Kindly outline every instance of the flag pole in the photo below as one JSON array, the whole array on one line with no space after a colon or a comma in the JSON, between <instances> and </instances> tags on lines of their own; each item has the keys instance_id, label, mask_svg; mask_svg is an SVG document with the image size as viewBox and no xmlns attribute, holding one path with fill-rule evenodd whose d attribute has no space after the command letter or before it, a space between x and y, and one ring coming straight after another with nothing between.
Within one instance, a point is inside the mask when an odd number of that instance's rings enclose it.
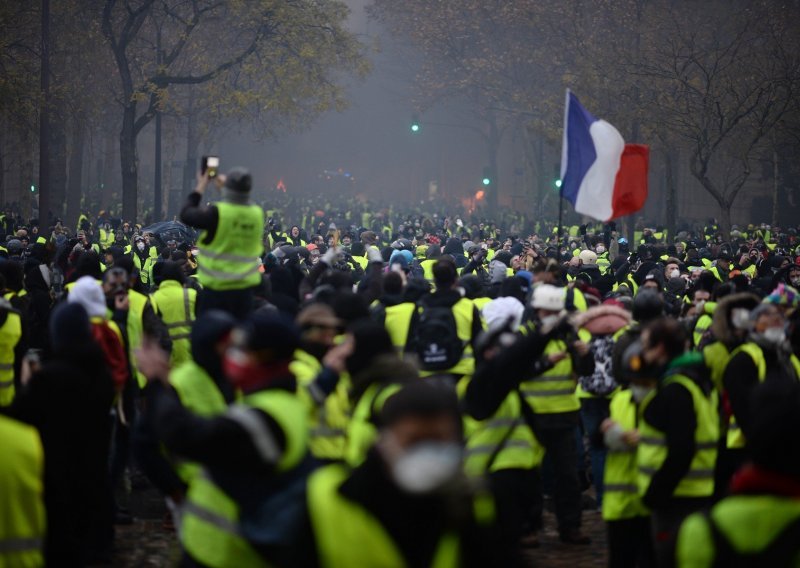
<instances>
[{"instance_id":1,"label":"flag pole","mask_svg":"<svg viewBox=\"0 0 800 568\"><path fill-rule=\"evenodd\" d=\"M558 258L560 263L560 251L562 240L563 201L563 195L564 179L566 171L567 159L568 155L567 150L567 135L568 119L570 99L570 90L568 87L565 91L565 103L562 150L561 163L558 191L559 190L558 226L557 240Z\"/></svg>"},{"instance_id":2,"label":"flag pole","mask_svg":"<svg viewBox=\"0 0 800 568\"><path fill-rule=\"evenodd\" d=\"M558 217L557 240L557 251L559 262L561 261L560 255L560 251L562 240L562 228L563 206L563 179L559 189L559 200Z\"/></svg>"}]
</instances>

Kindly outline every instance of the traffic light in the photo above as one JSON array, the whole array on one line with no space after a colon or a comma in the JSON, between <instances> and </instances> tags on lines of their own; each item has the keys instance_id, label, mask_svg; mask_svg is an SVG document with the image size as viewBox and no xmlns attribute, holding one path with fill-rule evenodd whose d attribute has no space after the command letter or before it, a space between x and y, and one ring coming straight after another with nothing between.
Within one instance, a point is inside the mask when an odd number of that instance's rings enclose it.
<instances>
[{"instance_id":1,"label":"traffic light","mask_svg":"<svg viewBox=\"0 0 800 568\"><path fill-rule=\"evenodd\" d=\"M418 115L414 114L412 117L410 127L412 133L418 133L421 129L421 127Z\"/></svg>"},{"instance_id":2,"label":"traffic light","mask_svg":"<svg viewBox=\"0 0 800 568\"><path fill-rule=\"evenodd\" d=\"M560 189L562 185L562 180L560 179L556 179L554 182L555 187L558 189Z\"/></svg>"},{"instance_id":3,"label":"traffic light","mask_svg":"<svg viewBox=\"0 0 800 568\"><path fill-rule=\"evenodd\" d=\"M483 173L482 184L487 187L492 185L494 177L492 169L489 165L483 168Z\"/></svg>"},{"instance_id":4,"label":"traffic light","mask_svg":"<svg viewBox=\"0 0 800 568\"><path fill-rule=\"evenodd\" d=\"M30 187L30 191L31 193L35 193L35 184L32 183Z\"/></svg>"},{"instance_id":5,"label":"traffic light","mask_svg":"<svg viewBox=\"0 0 800 568\"><path fill-rule=\"evenodd\" d=\"M560 167L558 164L554 164L554 175L553 180L554 178L553 184L556 189L560 190L562 183Z\"/></svg>"}]
</instances>

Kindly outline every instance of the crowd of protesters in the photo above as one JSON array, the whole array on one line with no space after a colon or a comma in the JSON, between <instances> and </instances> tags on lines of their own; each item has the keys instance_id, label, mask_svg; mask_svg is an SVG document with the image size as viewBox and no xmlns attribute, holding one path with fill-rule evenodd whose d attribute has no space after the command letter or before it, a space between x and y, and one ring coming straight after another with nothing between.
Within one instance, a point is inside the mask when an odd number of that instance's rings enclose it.
<instances>
[{"instance_id":1,"label":"crowd of protesters","mask_svg":"<svg viewBox=\"0 0 800 568\"><path fill-rule=\"evenodd\" d=\"M202 174L180 213L180 230L151 229L108 214L82 215L74 229L54 219L27 221L7 210L0 218L0 425L0 566L80 566L112 562L115 525L129 523L132 478L161 491L182 549L181 565L219 568L249 566L523 566L536 562L545 505L553 507L560 541L575 546L596 546L580 527L585 509L602 512L610 566L791 566L800 558L800 373L800 240L796 229L760 225L735 226L726 235L712 219L667 230L640 221L627 238L615 223L566 224L559 235L556 224L507 210L493 216L431 204L429 208L382 207L352 198L272 196L264 206L252 203L252 176L241 167L212 179Z\"/></svg>"}]
</instances>

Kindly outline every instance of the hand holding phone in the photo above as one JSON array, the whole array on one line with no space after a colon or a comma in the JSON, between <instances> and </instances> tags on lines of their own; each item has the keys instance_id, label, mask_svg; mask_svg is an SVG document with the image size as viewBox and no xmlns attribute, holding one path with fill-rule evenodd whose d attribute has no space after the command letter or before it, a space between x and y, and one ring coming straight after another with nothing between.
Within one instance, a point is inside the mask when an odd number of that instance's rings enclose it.
<instances>
[{"instance_id":1,"label":"hand holding phone","mask_svg":"<svg viewBox=\"0 0 800 568\"><path fill-rule=\"evenodd\" d=\"M219 156L203 156L201 163L201 174L207 174L209 179L212 179L217 177L219 165Z\"/></svg>"}]
</instances>

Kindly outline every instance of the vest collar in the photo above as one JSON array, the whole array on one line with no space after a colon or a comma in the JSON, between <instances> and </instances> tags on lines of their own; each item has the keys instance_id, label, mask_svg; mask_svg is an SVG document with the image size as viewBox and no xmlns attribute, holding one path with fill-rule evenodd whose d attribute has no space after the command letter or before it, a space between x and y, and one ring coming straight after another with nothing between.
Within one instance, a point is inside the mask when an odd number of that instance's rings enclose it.
<instances>
[{"instance_id":1,"label":"vest collar","mask_svg":"<svg viewBox=\"0 0 800 568\"><path fill-rule=\"evenodd\" d=\"M222 188L222 197L223 201L230 203L242 205L246 205L250 203L249 197L249 193L243 193L232 190L228 188Z\"/></svg>"}]
</instances>

